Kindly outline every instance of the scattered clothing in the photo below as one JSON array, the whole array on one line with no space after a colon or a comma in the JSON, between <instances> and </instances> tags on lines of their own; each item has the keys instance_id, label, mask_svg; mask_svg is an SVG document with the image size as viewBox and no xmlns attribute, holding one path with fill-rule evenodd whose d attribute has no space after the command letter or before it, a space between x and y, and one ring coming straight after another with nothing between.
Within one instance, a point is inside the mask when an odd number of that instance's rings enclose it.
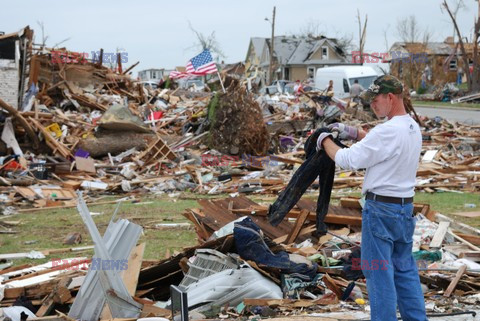
<instances>
[{"instance_id":1,"label":"scattered clothing","mask_svg":"<svg viewBox=\"0 0 480 321\"><path fill-rule=\"evenodd\" d=\"M264 240L259 227L253 222L251 218L248 217L243 220L234 224L234 238L238 254L245 260L251 260L258 264L280 269L282 273L289 274L293 277L298 277L304 280L311 280L316 276L318 267L316 263L308 261L308 263L296 263L291 260L288 253L285 251L281 251L274 254L267 245Z\"/></svg>"},{"instance_id":2,"label":"scattered clothing","mask_svg":"<svg viewBox=\"0 0 480 321\"><path fill-rule=\"evenodd\" d=\"M318 176L319 178L319 196L317 201L316 220L317 233L321 235L325 234L327 230L324 220L328 210L335 171L335 162L331 160L324 150L316 152L316 143L319 135L324 132L331 132L326 128L319 129L306 140L304 148L306 155L306 160L298 169L294 174L284 191L282 191L276 201L269 207L268 218L270 223L275 226L279 224L288 213L296 204L307 189ZM338 140L334 140L337 145L344 147Z\"/></svg>"}]
</instances>

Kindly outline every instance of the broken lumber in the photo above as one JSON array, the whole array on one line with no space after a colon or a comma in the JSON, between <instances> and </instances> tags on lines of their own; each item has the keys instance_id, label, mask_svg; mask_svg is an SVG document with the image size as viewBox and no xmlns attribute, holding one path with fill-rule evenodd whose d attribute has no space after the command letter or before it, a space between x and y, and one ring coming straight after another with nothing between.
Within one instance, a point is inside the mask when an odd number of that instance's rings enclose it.
<instances>
[{"instance_id":1,"label":"broken lumber","mask_svg":"<svg viewBox=\"0 0 480 321\"><path fill-rule=\"evenodd\" d=\"M458 270L455 277L454 278L449 285L447 289L444 293L444 297L450 297L452 293L455 289L460 279L465 272L467 268L467 266L466 265L462 265Z\"/></svg>"},{"instance_id":2,"label":"broken lumber","mask_svg":"<svg viewBox=\"0 0 480 321\"><path fill-rule=\"evenodd\" d=\"M298 236L300 231L308 217L309 217L310 212L307 210L302 210L293 227L289 235L288 236L286 243L288 244L293 243Z\"/></svg>"},{"instance_id":3,"label":"broken lumber","mask_svg":"<svg viewBox=\"0 0 480 321\"><path fill-rule=\"evenodd\" d=\"M440 222L438 227L431 242L429 246L432 248L437 248L441 247L442 243L450 225L450 222Z\"/></svg>"},{"instance_id":4,"label":"broken lumber","mask_svg":"<svg viewBox=\"0 0 480 321\"><path fill-rule=\"evenodd\" d=\"M38 138L26 119L14 108L1 99L0 100L0 107L4 109L15 118L18 119L18 120L31 140L32 142L32 146L34 150L38 150L40 146L40 143Z\"/></svg>"}]
</instances>

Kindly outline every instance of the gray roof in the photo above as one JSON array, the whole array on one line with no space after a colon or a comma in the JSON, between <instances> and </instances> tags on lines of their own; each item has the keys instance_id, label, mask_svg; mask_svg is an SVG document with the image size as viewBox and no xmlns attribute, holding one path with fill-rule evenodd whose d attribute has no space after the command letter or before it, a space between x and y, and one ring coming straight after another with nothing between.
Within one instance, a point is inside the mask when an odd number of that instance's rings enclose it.
<instances>
[{"instance_id":1,"label":"gray roof","mask_svg":"<svg viewBox=\"0 0 480 321\"><path fill-rule=\"evenodd\" d=\"M439 55L450 55L454 47L450 44L443 42L430 42L426 44L426 49L424 49L428 54ZM424 43L415 43L395 42L391 47L390 51L399 50L396 48L401 48L406 51L418 52L424 48Z\"/></svg>"},{"instance_id":2,"label":"gray roof","mask_svg":"<svg viewBox=\"0 0 480 321\"><path fill-rule=\"evenodd\" d=\"M288 64L292 65L309 64L335 64L341 62L347 62L347 60L344 56L342 59L309 59L317 50L326 45L336 51L339 56L342 55L338 52L336 43L332 40L327 38L319 39L306 38L301 40L295 51L289 59Z\"/></svg>"},{"instance_id":3,"label":"gray roof","mask_svg":"<svg viewBox=\"0 0 480 321\"><path fill-rule=\"evenodd\" d=\"M276 36L274 42L274 55L280 64L287 64L290 58L296 49L301 39L292 37L280 36ZM269 46L270 44L270 39L266 39Z\"/></svg>"},{"instance_id":4,"label":"gray roof","mask_svg":"<svg viewBox=\"0 0 480 321\"><path fill-rule=\"evenodd\" d=\"M252 37L251 40L252 45L255 52L256 56L261 58L264 46L266 45L265 38L257 37Z\"/></svg>"},{"instance_id":5,"label":"gray roof","mask_svg":"<svg viewBox=\"0 0 480 321\"><path fill-rule=\"evenodd\" d=\"M295 51L291 56L288 62L290 64L303 64L308 57L310 56L313 51L313 48L316 47L316 44L321 43L323 44L325 39L320 40L306 39L302 39L299 43Z\"/></svg>"},{"instance_id":6,"label":"gray roof","mask_svg":"<svg viewBox=\"0 0 480 321\"><path fill-rule=\"evenodd\" d=\"M347 63L351 61L345 57L338 59L314 59L316 60L310 59L311 55L315 53L321 46L327 45L337 52L341 57L342 53L339 52L335 39L323 38L319 39L309 38L303 38L288 36L276 36L274 39L274 55L279 63L283 65L297 65L320 64L330 64ZM269 38L252 37L251 42L257 56L261 57L263 50L269 50L270 42ZM268 61L261 61L259 66L268 65Z\"/></svg>"}]
</instances>

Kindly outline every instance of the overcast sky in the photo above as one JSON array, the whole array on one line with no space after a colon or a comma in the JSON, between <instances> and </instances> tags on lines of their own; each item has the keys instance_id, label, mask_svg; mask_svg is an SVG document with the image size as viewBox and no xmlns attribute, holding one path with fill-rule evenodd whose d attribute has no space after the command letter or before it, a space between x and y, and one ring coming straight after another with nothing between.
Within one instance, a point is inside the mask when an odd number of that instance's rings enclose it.
<instances>
[{"instance_id":1,"label":"overcast sky","mask_svg":"<svg viewBox=\"0 0 480 321\"><path fill-rule=\"evenodd\" d=\"M37 22L44 22L47 46L52 46L67 38L71 38L62 45L70 50L89 53L103 48L105 52L115 52L119 47L128 53L128 65L140 61L135 71L150 68L170 68L183 65L200 51L194 48L197 39L188 26L189 21L196 30L206 35L215 32L216 38L226 56L225 61L230 63L244 60L250 37L270 37L271 25L264 17L271 19L273 6L276 6L275 35L283 35L297 32L310 23L318 23L327 37L353 35L354 44L358 44L358 23L356 17L358 8L363 18L368 13L366 52L385 51L384 30L387 30L388 46L398 40L396 29L397 20L414 14L423 29L427 27L433 32L433 41L442 41L452 34L452 25L447 13L441 10L441 0L403 0L399 1L359 0L299 0L295 1L279 0L244 0L240 1L222 0L194 1L190 0L162 1L147 0L143 1L112 0L94 1L86 0L78 1L26 0L0 1L0 30L8 33L17 31L27 25L34 29L36 43L41 43L41 30ZM473 0L464 0L466 7L458 13L458 25L465 36L471 36L474 18L477 12L477 2ZM450 5L455 1L449 0Z\"/></svg>"}]
</instances>

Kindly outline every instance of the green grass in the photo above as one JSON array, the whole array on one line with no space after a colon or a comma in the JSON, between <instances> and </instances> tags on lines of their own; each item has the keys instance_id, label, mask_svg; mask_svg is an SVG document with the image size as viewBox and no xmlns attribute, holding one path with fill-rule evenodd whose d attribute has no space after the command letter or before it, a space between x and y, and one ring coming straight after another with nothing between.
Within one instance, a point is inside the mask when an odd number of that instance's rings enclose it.
<instances>
[{"instance_id":1,"label":"green grass","mask_svg":"<svg viewBox=\"0 0 480 321\"><path fill-rule=\"evenodd\" d=\"M412 101L414 107L417 106L428 106L449 107L461 107L476 108L480 108L480 104L476 103L466 103L468 102L462 103L452 104L449 102L428 101L413 100Z\"/></svg>"},{"instance_id":2,"label":"green grass","mask_svg":"<svg viewBox=\"0 0 480 321\"><path fill-rule=\"evenodd\" d=\"M444 215L446 215L456 220L480 229L480 218L467 218L455 215L451 215L451 213L458 212L463 212L480 211L480 194L462 193L464 194L450 192L434 193L433 194L417 192L415 196L415 203L425 203L430 204L431 208L432 209ZM476 208L466 208L464 204L475 204Z\"/></svg>"},{"instance_id":3,"label":"green grass","mask_svg":"<svg viewBox=\"0 0 480 321\"><path fill-rule=\"evenodd\" d=\"M92 245L92 240L76 208L71 209L51 210L13 215L3 219L5 221L21 221L21 224L12 228L18 234L0 234L0 254L8 253L27 252L34 250L40 251L50 249L56 249ZM136 204L128 202L122 203L116 217L127 219L144 227L143 234L138 242L146 242L144 259L160 260L164 258L168 249L171 253L196 244L197 237L193 227L189 229L181 228L156 229L144 228L159 223L172 223L189 222L181 215L186 209L198 207L196 199L189 196L177 200L167 197L147 199L142 199L142 203L153 202L149 204ZM100 215L94 215L93 219L102 236L115 209L115 204L89 206L90 213L104 213ZM94 253L92 249L82 252L53 254L42 260L33 260L36 265L55 258L63 258L79 256L90 256ZM63 241L70 232L79 232L82 236L82 243L78 245L64 245ZM16 264L33 261L28 259L15 260ZM36 243L27 244L32 241Z\"/></svg>"},{"instance_id":4,"label":"green grass","mask_svg":"<svg viewBox=\"0 0 480 321\"><path fill-rule=\"evenodd\" d=\"M125 218L144 227L144 232L139 241L147 243L143 259L156 260L164 259L167 250L172 254L176 251L181 251L185 247L197 245L197 237L193 228L189 229L170 228L161 230L146 228L157 223L189 222L181 215L186 209L199 207L196 199L203 198L212 198L208 196L188 194L176 200L168 197L150 198L141 199L145 204L122 203L116 218ZM4 218L3 221L21 221L20 225L13 227L19 233L9 235L0 233L0 254L63 248L70 248L70 245L63 245L64 238L71 232L80 232L83 239L82 243L74 246L80 246L93 245L91 238L76 209L51 210L31 213L18 214ZM432 209L457 220L475 227L480 228L480 220L448 215L453 212L472 211L480 210L480 194L439 193L430 194L418 192L415 197L415 203L429 203ZM116 204L89 206L91 212L103 213L104 214L92 216L102 236L116 206ZM30 263L39 264L55 258L78 257L82 256L91 257L93 250L81 252L53 254L42 260L33 260L27 259L15 260L14 264ZM254 201L265 204L274 201L275 197L267 198L260 196L251 196ZM465 208L465 204L476 204L476 208ZM29 241L35 241L34 245L25 243ZM316 193L308 196L316 199ZM227 195L215 196L221 198L227 197ZM359 196L358 192L351 195Z\"/></svg>"}]
</instances>

